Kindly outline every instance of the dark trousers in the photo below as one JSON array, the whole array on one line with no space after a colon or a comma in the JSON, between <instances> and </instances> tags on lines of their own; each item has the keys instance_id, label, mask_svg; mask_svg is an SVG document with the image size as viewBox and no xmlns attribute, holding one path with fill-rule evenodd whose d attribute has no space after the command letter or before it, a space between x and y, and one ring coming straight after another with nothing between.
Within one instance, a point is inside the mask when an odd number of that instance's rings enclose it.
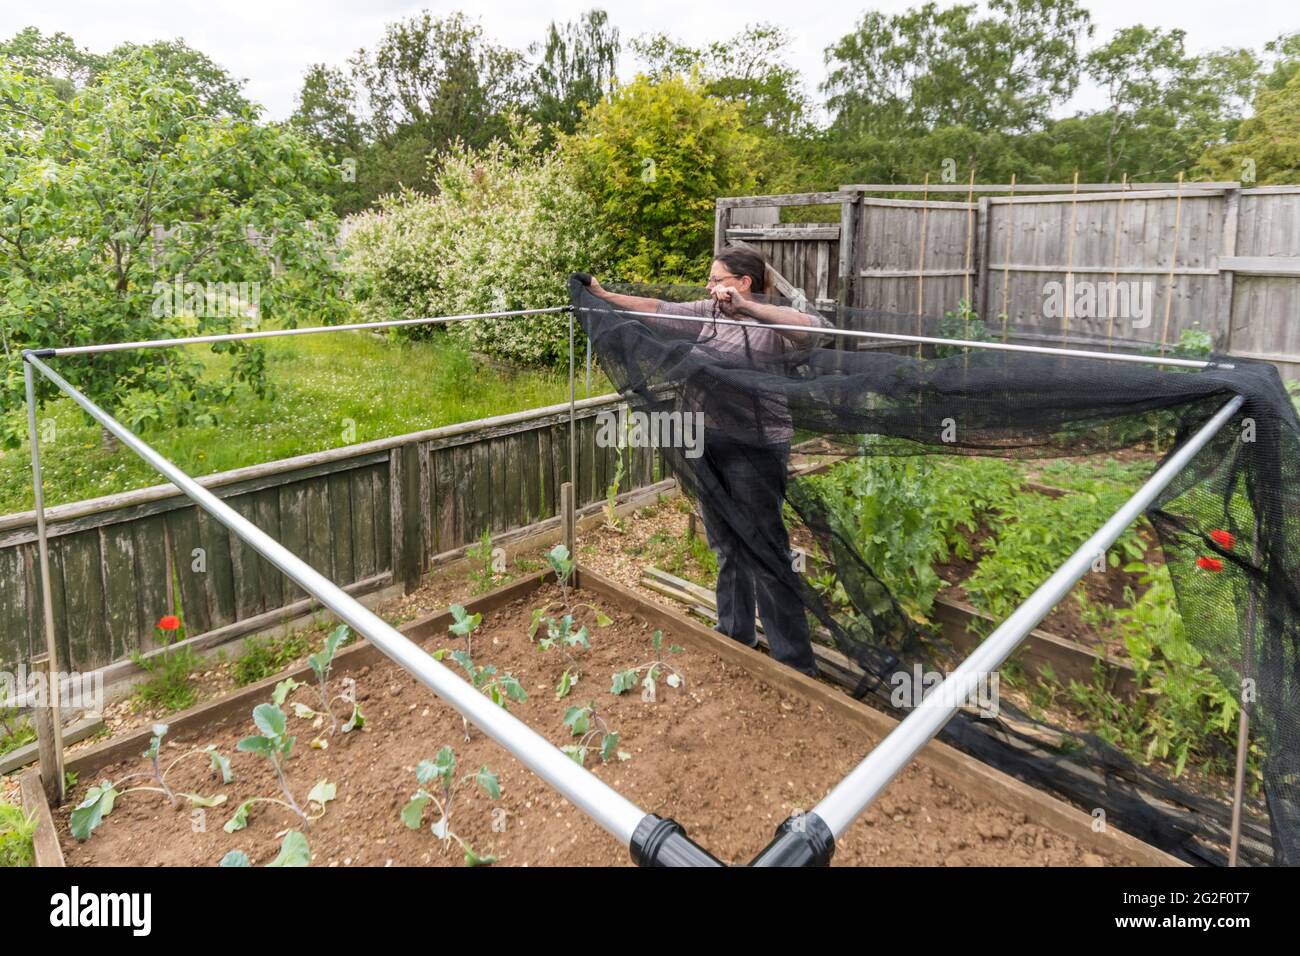
<instances>
[{"instance_id":1,"label":"dark trousers","mask_svg":"<svg viewBox=\"0 0 1300 956\"><path fill-rule=\"evenodd\" d=\"M717 557L719 570L716 591L720 632L750 647L757 643L755 620L756 606L773 658L807 674L817 675L808 628L783 517L783 505L789 455L789 443L762 445L738 443L705 430L702 455L696 465L700 485L699 502L709 545Z\"/></svg>"}]
</instances>

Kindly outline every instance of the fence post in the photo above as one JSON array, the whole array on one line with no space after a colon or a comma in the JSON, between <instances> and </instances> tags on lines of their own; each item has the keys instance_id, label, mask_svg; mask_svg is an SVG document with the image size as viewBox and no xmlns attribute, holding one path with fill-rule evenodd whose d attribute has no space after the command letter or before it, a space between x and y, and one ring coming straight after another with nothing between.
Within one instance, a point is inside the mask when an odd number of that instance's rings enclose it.
<instances>
[{"instance_id":1,"label":"fence post","mask_svg":"<svg viewBox=\"0 0 1300 956\"><path fill-rule=\"evenodd\" d=\"M392 449L390 453L390 503L391 509L393 581L402 585L404 592L410 592L419 586L421 575L421 511L423 504L420 500L420 443L410 442Z\"/></svg>"},{"instance_id":2,"label":"fence post","mask_svg":"<svg viewBox=\"0 0 1300 956\"><path fill-rule=\"evenodd\" d=\"M724 200L720 198L715 201L715 223L713 253L715 257L726 247L726 231L730 227L731 213L731 207L724 204Z\"/></svg>"},{"instance_id":3,"label":"fence post","mask_svg":"<svg viewBox=\"0 0 1300 956\"><path fill-rule=\"evenodd\" d=\"M1219 269L1219 306L1218 311L1223 337L1223 351L1230 354L1232 350L1234 282L1234 271L1223 269L1222 258L1236 256L1236 245L1240 196L1239 188L1225 189L1223 197L1224 212Z\"/></svg>"},{"instance_id":4,"label":"fence post","mask_svg":"<svg viewBox=\"0 0 1300 956\"><path fill-rule=\"evenodd\" d=\"M974 275L975 289L971 306L976 312L978 317L984 321L986 328L992 328L988 311L989 296L988 292L990 252L990 197L984 196L978 200L977 221L977 234Z\"/></svg>"}]
</instances>

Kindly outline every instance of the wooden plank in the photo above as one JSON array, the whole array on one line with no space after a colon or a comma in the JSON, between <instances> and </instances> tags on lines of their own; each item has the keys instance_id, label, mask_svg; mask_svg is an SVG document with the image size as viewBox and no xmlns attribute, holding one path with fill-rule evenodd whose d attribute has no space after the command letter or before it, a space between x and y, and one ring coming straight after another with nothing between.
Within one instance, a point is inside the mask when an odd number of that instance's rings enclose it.
<instances>
[{"instance_id":1,"label":"wooden plank","mask_svg":"<svg viewBox=\"0 0 1300 956\"><path fill-rule=\"evenodd\" d=\"M356 581L355 565L353 555L351 485L345 474L328 476L327 491L331 557L329 573L332 581L341 586Z\"/></svg>"},{"instance_id":2,"label":"wooden plank","mask_svg":"<svg viewBox=\"0 0 1300 956\"><path fill-rule=\"evenodd\" d=\"M256 559L258 588L261 606L268 610L279 608L287 602L285 594L286 576L268 560L258 555ZM277 540L280 536L279 493L277 488L268 488L252 493L249 497L252 504L250 519L263 531ZM356 470L351 470L330 474L327 479L332 482L338 481L347 486L351 484L351 475L357 474Z\"/></svg>"},{"instance_id":3,"label":"wooden plank","mask_svg":"<svg viewBox=\"0 0 1300 956\"><path fill-rule=\"evenodd\" d=\"M456 540L456 488L453 449L439 449L426 452L431 459L431 496L430 507L434 528L432 556L451 549L461 543Z\"/></svg>"},{"instance_id":4,"label":"wooden plank","mask_svg":"<svg viewBox=\"0 0 1300 956\"><path fill-rule=\"evenodd\" d=\"M136 586L138 594L138 620L139 650L144 651L157 646L156 624L161 617L174 612L167 599L169 567L165 544L165 519L161 514L136 521L132 527Z\"/></svg>"},{"instance_id":5,"label":"wooden plank","mask_svg":"<svg viewBox=\"0 0 1300 956\"><path fill-rule=\"evenodd\" d=\"M202 633L212 628L208 597L208 576L197 507L164 513L164 517L173 543L176 580L179 586L179 601L187 633ZM196 550L200 552L198 556L202 571L195 571ZM101 536L105 535L113 526L100 528Z\"/></svg>"},{"instance_id":6,"label":"wooden plank","mask_svg":"<svg viewBox=\"0 0 1300 956\"><path fill-rule=\"evenodd\" d=\"M853 198L852 192L861 187L847 186L838 191L742 197L721 197L715 202L719 208L739 208L760 206L834 205Z\"/></svg>"},{"instance_id":7,"label":"wooden plank","mask_svg":"<svg viewBox=\"0 0 1300 956\"><path fill-rule=\"evenodd\" d=\"M15 547L0 550L0 669L12 673L20 662L26 663L31 655L28 641L28 616L40 616L39 595L32 595L27 590L21 550Z\"/></svg>"},{"instance_id":8,"label":"wooden plank","mask_svg":"<svg viewBox=\"0 0 1300 956\"><path fill-rule=\"evenodd\" d=\"M1226 255L1219 258L1220 269L1246 275L1292 277L1300 277L1300 257L1290 256L1240 256Z\"/></svg>"},{"instance_id":9,"label":"wooden plank","mask_svg":"<svg viewBox=\"0 0 1300 956\"><path fill-rule=\"evenodd\" d=\"M519 493L522 503L522 516L524 524L529 524L540 519L543 513L539 431L534 430L519 434L519 470L520 484Z\"/></svg>"},{"instance_id":10,"label":"wooden plank","mask_svg":"<svg viewBox=\"0 0 1300 956\"><path fill-rule=\"evenodd\" d=\"M20 791L23 808L27 815L35 814L37 826L33 838L34 861L36 866L62 868L65 863L49 803L42 788L39 769L31 769L20 777Z\"/></svg>"},{"instance_id":11,"label":"wooden plank","mask_svg":"<svg viewBox=\"0 0 1300 956\"><path fill-rule=\"evenodd\" d=\"M735 239L766 242L773 241L804 241L838 239L840 234L840 227L836 225L826 225L815 228L773 227L730 227L725 234L727 239Z\"/></svg>"},{"instance_id":12,"label":"wooden plank","mask_svg":"<svg viewBox=\"0 0 1300 956\"><path fill-rule=\"evenodd\" d=\"M355 575L359 578L366 578L378 573L380 565L377 555L377 548L373 498L374 494L373 482L370 474L362 471L354 471L348 474L351 509L353 544L352 549Z\"/></svg>"},{"instance_id":13,"label":"wooden plank","mask_svg":"<svg viewBox=\"0 0 1300 956\"><path fill-rule=\"evenodd\" d=\"M234 535L229 535L235 615L236 620L254 616L268 610L264 603L261 582L262 563L260 555L249 545ZM254 503L248 496L241 496L229 499L227 504L249 521L254 521ZM303 491L314 482L298 482L292 487Z\"/></svg>"},{"instance_id":14,"label":"wooden plank","mask_svg":"<svg viewBox=\"0 0 1300 956\"><path fill-rule=\"evenodd\" d=\"M306 493L302 482L283 486L278 490L280 523L280 544L296 556L305 561L308 560L308 540L306 506ZM306 596L305 592L291 581L285 581L285 600L290 601L297 600Z\"/></svg>"},{"instance_id":15,"label":"wooden plank","mask_svg":"<svg viewBox=\"0 0 1300 956\"><path fill-rule=\"evenodd\" d=\"M510 448L507 437L493 439L486 444L487 460L490 479L488 526L493 533L505 530L509 527L514 502L508 496L509 473L514 466L510 459Z\"/></svg>"},{"instance_id":16,"label":"wooden plank","mask_svg":"<svg viewBox=\"0 0 1300 956\"><path fill-rule=\"evenodd\" d=\"M197 514L206 565L209 623L214 628L225 626L237 620L237 603L235 591L235 575L232 544L234 539L223 525L200 509ZM269 489L265 494L279 496L279 489Z\"/></svg>"}]
</instances>

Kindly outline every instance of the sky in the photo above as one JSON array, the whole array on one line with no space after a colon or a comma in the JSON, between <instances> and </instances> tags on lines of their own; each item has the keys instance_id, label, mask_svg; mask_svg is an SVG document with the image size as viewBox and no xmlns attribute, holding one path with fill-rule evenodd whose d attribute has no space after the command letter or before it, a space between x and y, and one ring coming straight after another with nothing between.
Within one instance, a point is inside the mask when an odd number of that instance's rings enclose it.
<instances>
[{"instance_id":1,"label":"sky","mask_svg":"<svg viewBox=\"0 0 1300 956\"><path fill-rule=\"evenodd\" d=\"M872 4L840 0L657 0L653 2L617 0L504 0L403 2L399 0L117 0L111 2L84 0L0 0L0 38L32 24L46 33L63 31L94 52L103 52L124 41L143 42L181 37L247 82L245 94L266 108L269 119L285 119L292 112L304 72L313 62L341 65L360 46L373 47L387 23L429 8L437 16L460 10L479 20L495 42L521 50L542 38L550 21L567 21L595 5L604 8L625 39L661 30L693 46L732 36L748 24L765 22L784 27L792 38L787 60L804 74L810 94L824 74L824 49L852 30L862 13L871 8L892 14L921 4L921 0L876 0ZM1198 53L1227 45L1258 48L1281 33L1300 29L1300 5L1294 0L1254 0L1242 5L1211 0L1084 0L1096 27L1094 40L1133 23L1185 30L1189 49ZM1066 110L1098 108L1102 103L1098 89L1083 88ZM638 67L634 55L625 51L619 75L629 79Z\"/></svg>"}]
</instances>

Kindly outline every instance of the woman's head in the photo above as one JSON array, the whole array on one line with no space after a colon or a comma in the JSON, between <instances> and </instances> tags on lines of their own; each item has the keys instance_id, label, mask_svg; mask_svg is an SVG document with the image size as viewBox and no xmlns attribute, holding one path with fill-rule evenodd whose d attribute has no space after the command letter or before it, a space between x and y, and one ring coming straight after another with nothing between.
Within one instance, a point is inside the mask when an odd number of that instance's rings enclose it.
<instances>
[{"instance_id":1,"label":"woman's head","mask_svg":"<svg viewBox=\"0 0 1300 956\"><path fill-rule=\"evenodd\" d=\"M766 275L767 263L762 255L754 251L740 247L730 247L720 252L712 262L708 284L710 288L719 285L727 285L746 295L764 294L767 288Z\"/></svg>"}]
</instances>

